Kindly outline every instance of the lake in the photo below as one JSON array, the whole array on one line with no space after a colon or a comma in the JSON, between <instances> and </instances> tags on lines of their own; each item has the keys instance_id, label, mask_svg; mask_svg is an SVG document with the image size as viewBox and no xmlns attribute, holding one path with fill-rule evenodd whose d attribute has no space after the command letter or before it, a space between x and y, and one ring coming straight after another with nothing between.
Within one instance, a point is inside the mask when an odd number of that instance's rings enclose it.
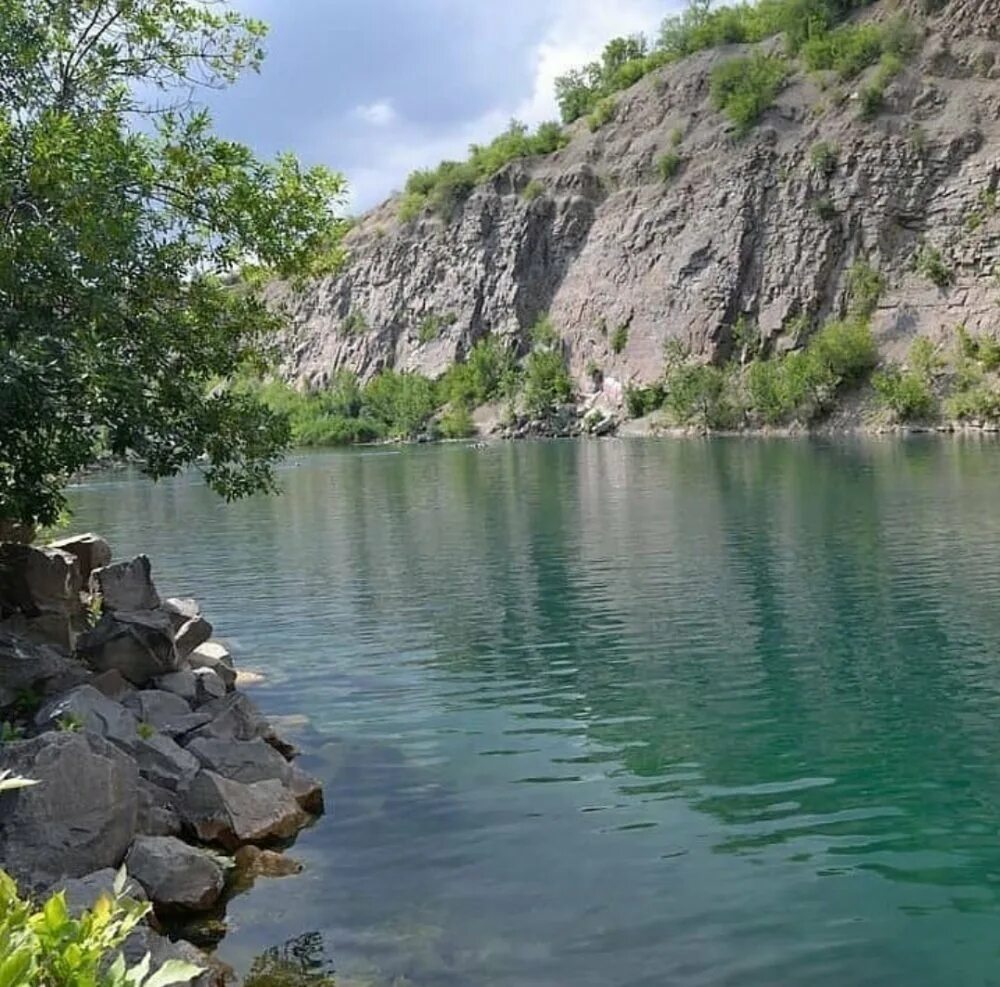
<instances>
[{"instance_id":1,"label":"lake","mask_svg":"<svg viewBox=\"0 0 1000 987\"><path fill-rule=\"evenodd\" d=\"M732 987L1000 985L1000 446L989 441L927 438L907 440L634 440L419 447L299 455L282 473L283 495L225 506L193 475L157 485L128 474L105 474L73 490L74 525L104 533L119 555L147 552L161 592L196 596L244 667L264 671L268 682L250 693L269 714L302 716L285 730L305 749L302 764L325 781L329 811L291 851L306 866L302 876L265 882L232 902L221 957L244 970L263 949L289 942L302 953L326 953L343 987L359 984L429 987Z\"/></svg>"}]
</instances>

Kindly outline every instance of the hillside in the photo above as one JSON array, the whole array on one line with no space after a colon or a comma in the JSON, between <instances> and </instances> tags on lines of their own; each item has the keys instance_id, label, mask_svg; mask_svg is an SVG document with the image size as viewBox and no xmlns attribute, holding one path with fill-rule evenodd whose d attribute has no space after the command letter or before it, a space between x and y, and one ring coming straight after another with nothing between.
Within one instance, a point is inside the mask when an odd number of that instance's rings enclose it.
<instances>
[{"instance_id":1,"label":"hillside","mask_svg":"<svg viewBox=\"0 0 1000 987\"><path fill-rule=\"evenodd\" d=\"M284 376L297 384L320 389L344 368L366 379L387 367L437 377L488 334L526 353L531 326L548 314L577 389L587 402L620 409L626 388L651 385L663 378L665 353L682 353L695 364L774 356L801 347L822 324L848 313L850 274L864 268L880 281L870 323L881 362L905 364L915 338L925 336L942 355L963 325L967 351L996 330L1000 291L1000 12L994 0L952 0L937 14L923 14L920 0L908 8L911 50L886 72L887 56L856 74L808 70L801 58L789 57L786 79L771 104L745 132L719 109L711 78L720 66L749 55L783 57L784 40L714 47L654 71L616 97L607 122L578 120L568 129L569 144L549 155L512 161L473 191L448 220L427 211L403 222L396 198L363 217L346 240L351 259L343 272L303 289L274 284L269 297L287 306L293 325L282 341ZM854 24L890 25L901 5L878 2L855 15Z\"/></svg>"}]
</instances>

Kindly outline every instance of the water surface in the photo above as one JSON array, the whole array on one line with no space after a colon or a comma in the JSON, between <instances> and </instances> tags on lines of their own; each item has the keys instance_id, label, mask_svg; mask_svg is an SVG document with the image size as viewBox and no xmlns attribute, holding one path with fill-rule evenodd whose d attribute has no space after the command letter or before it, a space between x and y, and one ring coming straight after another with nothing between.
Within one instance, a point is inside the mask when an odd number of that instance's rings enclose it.
<instances>
[{"instance_id":1,"label":"water surface","mask_svg":"<svg viewBox=\"0 0 1000 987\"><path fill-rule=\"evenodd\" d=\"M421 987L710 987L1000 985L1000 446L970 441L722 441L540 443L360 451L304 456L283 472L284 495L226 506L192 476L156 486L132 476L103 476L73 492L77 526L105 532L119 553L148 552L162 590L196 596L245 664L269 675L254 697L272 714L304 714L305 765L325 780L331 812L301 838L294 852L307 866L302 877L263 883L233 902L221 957L244 969L261 949L316 931L343 984L412 984Z\"/></svg>"}]
</instances>

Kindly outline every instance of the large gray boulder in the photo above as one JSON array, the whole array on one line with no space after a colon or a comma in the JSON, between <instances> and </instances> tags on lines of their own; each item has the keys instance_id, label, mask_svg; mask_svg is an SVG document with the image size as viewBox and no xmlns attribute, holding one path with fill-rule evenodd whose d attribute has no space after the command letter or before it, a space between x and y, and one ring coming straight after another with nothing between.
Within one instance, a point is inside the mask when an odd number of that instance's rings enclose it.
<instances>
[{"instance_id":1,"label":"large gray boulder","mask_svg":"<svg viewBox=\"0 0 1000 987\"><path fill-rule=\"evenodd\" d=\"M278 781L263 781L248 785L226 779L211 771L202 770L183 794L179 808L185 823L199 840L233 850L242 845L291 838L301 827L307 818L290 792Z\"/></svg>"},{"instance_id":2,"label":"large gray boulder","mask_svg":"<svg viewBox=\"0 0 1000 987\"><path fill-rule=\"evenodd\" d=\"M153 784L170 791L177 791L184 788L198 772L200 765L197 759L178 745L173 739L162 734L155 734L151 737L139 739L130 753L137 763L141 776Z\"/></svg>"},{"instance_id":3,"label":"large gray boulder","mask_svg":"<svg viewBox=\"0 0 1000 987\"><path fill-rule=\"evenodd\" d=\"M56 550L35 548L29 545L0 542L0 613L7 614L18 612L28 617L35 617L41 614L60 614L64 616L77 613L81 610L80 596L82 581L78 562L72 554Z\"/></svg>"},{"instance_id":4,"label":"large gray boulder","mask_svg":"<svg viewBox=\"0 0 1000 987\"><path fill-rule=\"evenodd\" d=\"M194 649L188 657L188 664L194 670L205 668L212 670L221 678L228 692L235 688L237 676L230 652L222 645L217 642L207 642Z\"/></svg>"},{"instance_id":5,"label":"large gray boulder","mask_svg":"<svg viewBox=\"0 0 1000 987\"><path fill-rule=\"evenodd\" d=\"M9 872L27 889L39 890L61 879L83 877L97 869L119 867L136 834L138 770L131 758L102 738L88 733L51 732L29 740L0 747L0 768L37 780L40 784L0 795L0 858Z\"/></svg>"},{"instance_id":6,"label":"large gray boulder","mask_svg":"<svg viewBox=\"0 0 1000 987\"><path fill-rule=\"evenodd\" d=\"M90 576L93 570L111 565L112 557L112 551L107 541L92 532L55 541L49 544L48 549L64 552L76 557L83 586L88 585Z\"/></svg>"},{"instance_id":7,"label":"large gray boulder","mask_svg":"<svg viewBox=\"0 0 1000 987\"><path fill-rule=\"evenodd\" d=\"M161 691L168 692L179 697L192 706L196 701L198 692L197 685L197 680L192 669L183 667L178 670L159 677L154 682L155 687Z\"/></svg>"},{"instance_id":8,"label":"large gray boulder","mask_svg":"<svg viewBox=\"0 0 1000 987\"><path fill-rule=\"evenodd\" d=\"M106 612L93 629L80 637L77 643L77 652L98 672L116 669L134 685L143 686L153 679L177 670L178 660L174 644L172 629L168 615L160 610Z\"/></svg>"},{"instance_id":9,"label":"large gray boulder","mask_svg":"<svg viewBox=\"0 0 1000 987\"><path fill-rule=\"evenodd\" d=\"M138 720L128 709L106 696L91 685L82 685L50 701L41 707L35 717L35 726L39 731L54 730L70 727L77 728L104 738L127 750L133 748L138 741Z\"/></svg>"},{"instance_id":10,"label":"large gray boulder","mask_svg":"<svg viewBox=\"0 0 1000 987\"><path fill-rule=\"evenodd\" d=\"M191 708L185 700L171 692L155 689L145 689L132 692L124 700L124 705L141 721L149 724L159 730L171 722L175 722L191 713Z\"/></svg>"},{"instance_id":11,"label":"large gray boulder","mask_svg":"<svg viewBox=\"0 0 1000 987\"><path fill-rule=\"evenodd\" d=\"M155 905L168 910L205 911L216 903L224 887L224 872L212 855L188 845L173 837L157 837L141 836L136 838L126 858L126 866L130 875L139 882Z\"/></svg>"},{"instance_id":12,"label":"large gray boulder","mask_svg":"<svg viewBox=\"0 0 1000 987\"><path fill-rule=\"evenodd\" d=\"M69 658L50 647L34 644L0 629L0 710L13 704L27 692L43 696L59 690L70 688L89 679L91 674L80 662Z\"/></svg>"},{"instance_id":13,"label":"large gray boulder","mask_svg":"<svg viewBox=\"0 0 1000 987\"><path fill-rule=\"evenodd\" d=\"M242 741L225 738L199 737L187 744L187 751L195 756L203 767L227 779L249 784L260 781L273 780L281 782L307 812L318 813L323 810L322 786L318 780L290 763L268 743L262 739Z\"/></svg>"},{"instance_id":14,"label":"large gray boulder","mask_svg":"<svg viewBox=\"0 0 1000 987\"><path fill-rule=\"evenodd\" d=\"M200 707L199 712L211 715L211 721L194 732L190 737L206 737L218 739L252 740L262 738L266 740L274 734L268 721L250 699L243 694L236 692L228 695L224 698L210 701Z\"/></svg>"},{"instance_id":15,"label":"large gray boulder","mask_svg":"<svg viewBox=\"0 0 1000 987\"><path fill-rule=\"evenodd\" d=\"M138 786L137 830L139 834L154 836L180 836L182 829L182 823L176 808L177 795L141 777Z\"/></svg>"},{"instance_id":16,"label":"large gray boulder","mask_svg":"<svg viewBox=\"0 0 1000 987\"><path fill-rule=\"evenodd\" d=\"M147 556L140 555L130 561L116 563L96 569L91 573L90 584L91 592L100 596L103 612L124 611L128 612L156 610L160 605L160 599L152 580L150 562Z\"/></svg>"},{"instance_id":17,"label":"large gray boulder","mask_svg":"<svg viewBox=\"0 0 1000 987\"><path fill-rule=\"evenodd\" d=\"M192 599L171 598L163 602L163 609L170 617L174 629L176 649L180 658L185 658L210 639L213 631L212 625L203 617L196 601Z\"/></svg>"},{"instance_id":18,"label":"large gray boulder","mask_svg":"<svg viewBox=\"0 0 1000 987\"><path fill-rule=\"evenodd\" d=\"M224 698L227 694L227 688L222 678L211 668L204 667L192 670L196 684L196 691L195 706L199 707L211 701Z\"/></svg>"}]
</instances>

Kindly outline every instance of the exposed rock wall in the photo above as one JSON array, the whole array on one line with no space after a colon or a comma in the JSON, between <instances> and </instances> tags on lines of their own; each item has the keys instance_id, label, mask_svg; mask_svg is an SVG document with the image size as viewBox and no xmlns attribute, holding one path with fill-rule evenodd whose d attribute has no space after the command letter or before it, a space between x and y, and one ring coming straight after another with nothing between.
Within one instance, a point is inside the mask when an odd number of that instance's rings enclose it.
<instances>
[{"instance_id":1,"label":"exposed rock wall","mask_svg":"<svg viewBox=\"0 0 1000 987\"><path fill-rule=\"evenodd\" d=\"M524 349L527 329L547 312L565 341L572 371L584 390L591 386L588 368L600 367L607 387L654 379L662 372L664 344L671 339L710 359L727 355L738 319L757 324L769 348L790 348L823 319L843 310L846 270L861 257L880 269L888 284L874 327L887 354L903 350L915 334L950 332L960 321L978 331L992 329L999 294L994 269L1000 260L1000 214L984 206L1000 188L1000 6L991 0L953 0L942 14L919 22L927 31L921 49L887 91L885 110L871 123L859 120L858 94L865 77L846 85L798 72L753 133L740 139L709 102L709 76L714 65L741 52L738 46L703 53L653 74L619 97L615 119L592 135L581 121L568 148L546 158L513 163L475 192L449 224L430 216L402 225L393 200L364 217L350 237L351 262L345 272L302 291L272 285L270 298L287 306L293 324L282 342L286 377L304 385L322 385L336 369L349 368L366 377L388 366L438 375L488 332L512 338ZM924 241L940 249L954 276L950 288L938 289L914 270L914 256ZM837 147L837 168L828 176L815 169L810 152L819 140ZM656 171L657 156L675 150L684 161L677 176L665 184ZM614 354L610 339L620 325L629 328L625 349ZM529 182L541 182L545 193L530 200L522 194ZM899 7L875 5L865 16L890 17Z\"/></svg>"}]
</instances>

